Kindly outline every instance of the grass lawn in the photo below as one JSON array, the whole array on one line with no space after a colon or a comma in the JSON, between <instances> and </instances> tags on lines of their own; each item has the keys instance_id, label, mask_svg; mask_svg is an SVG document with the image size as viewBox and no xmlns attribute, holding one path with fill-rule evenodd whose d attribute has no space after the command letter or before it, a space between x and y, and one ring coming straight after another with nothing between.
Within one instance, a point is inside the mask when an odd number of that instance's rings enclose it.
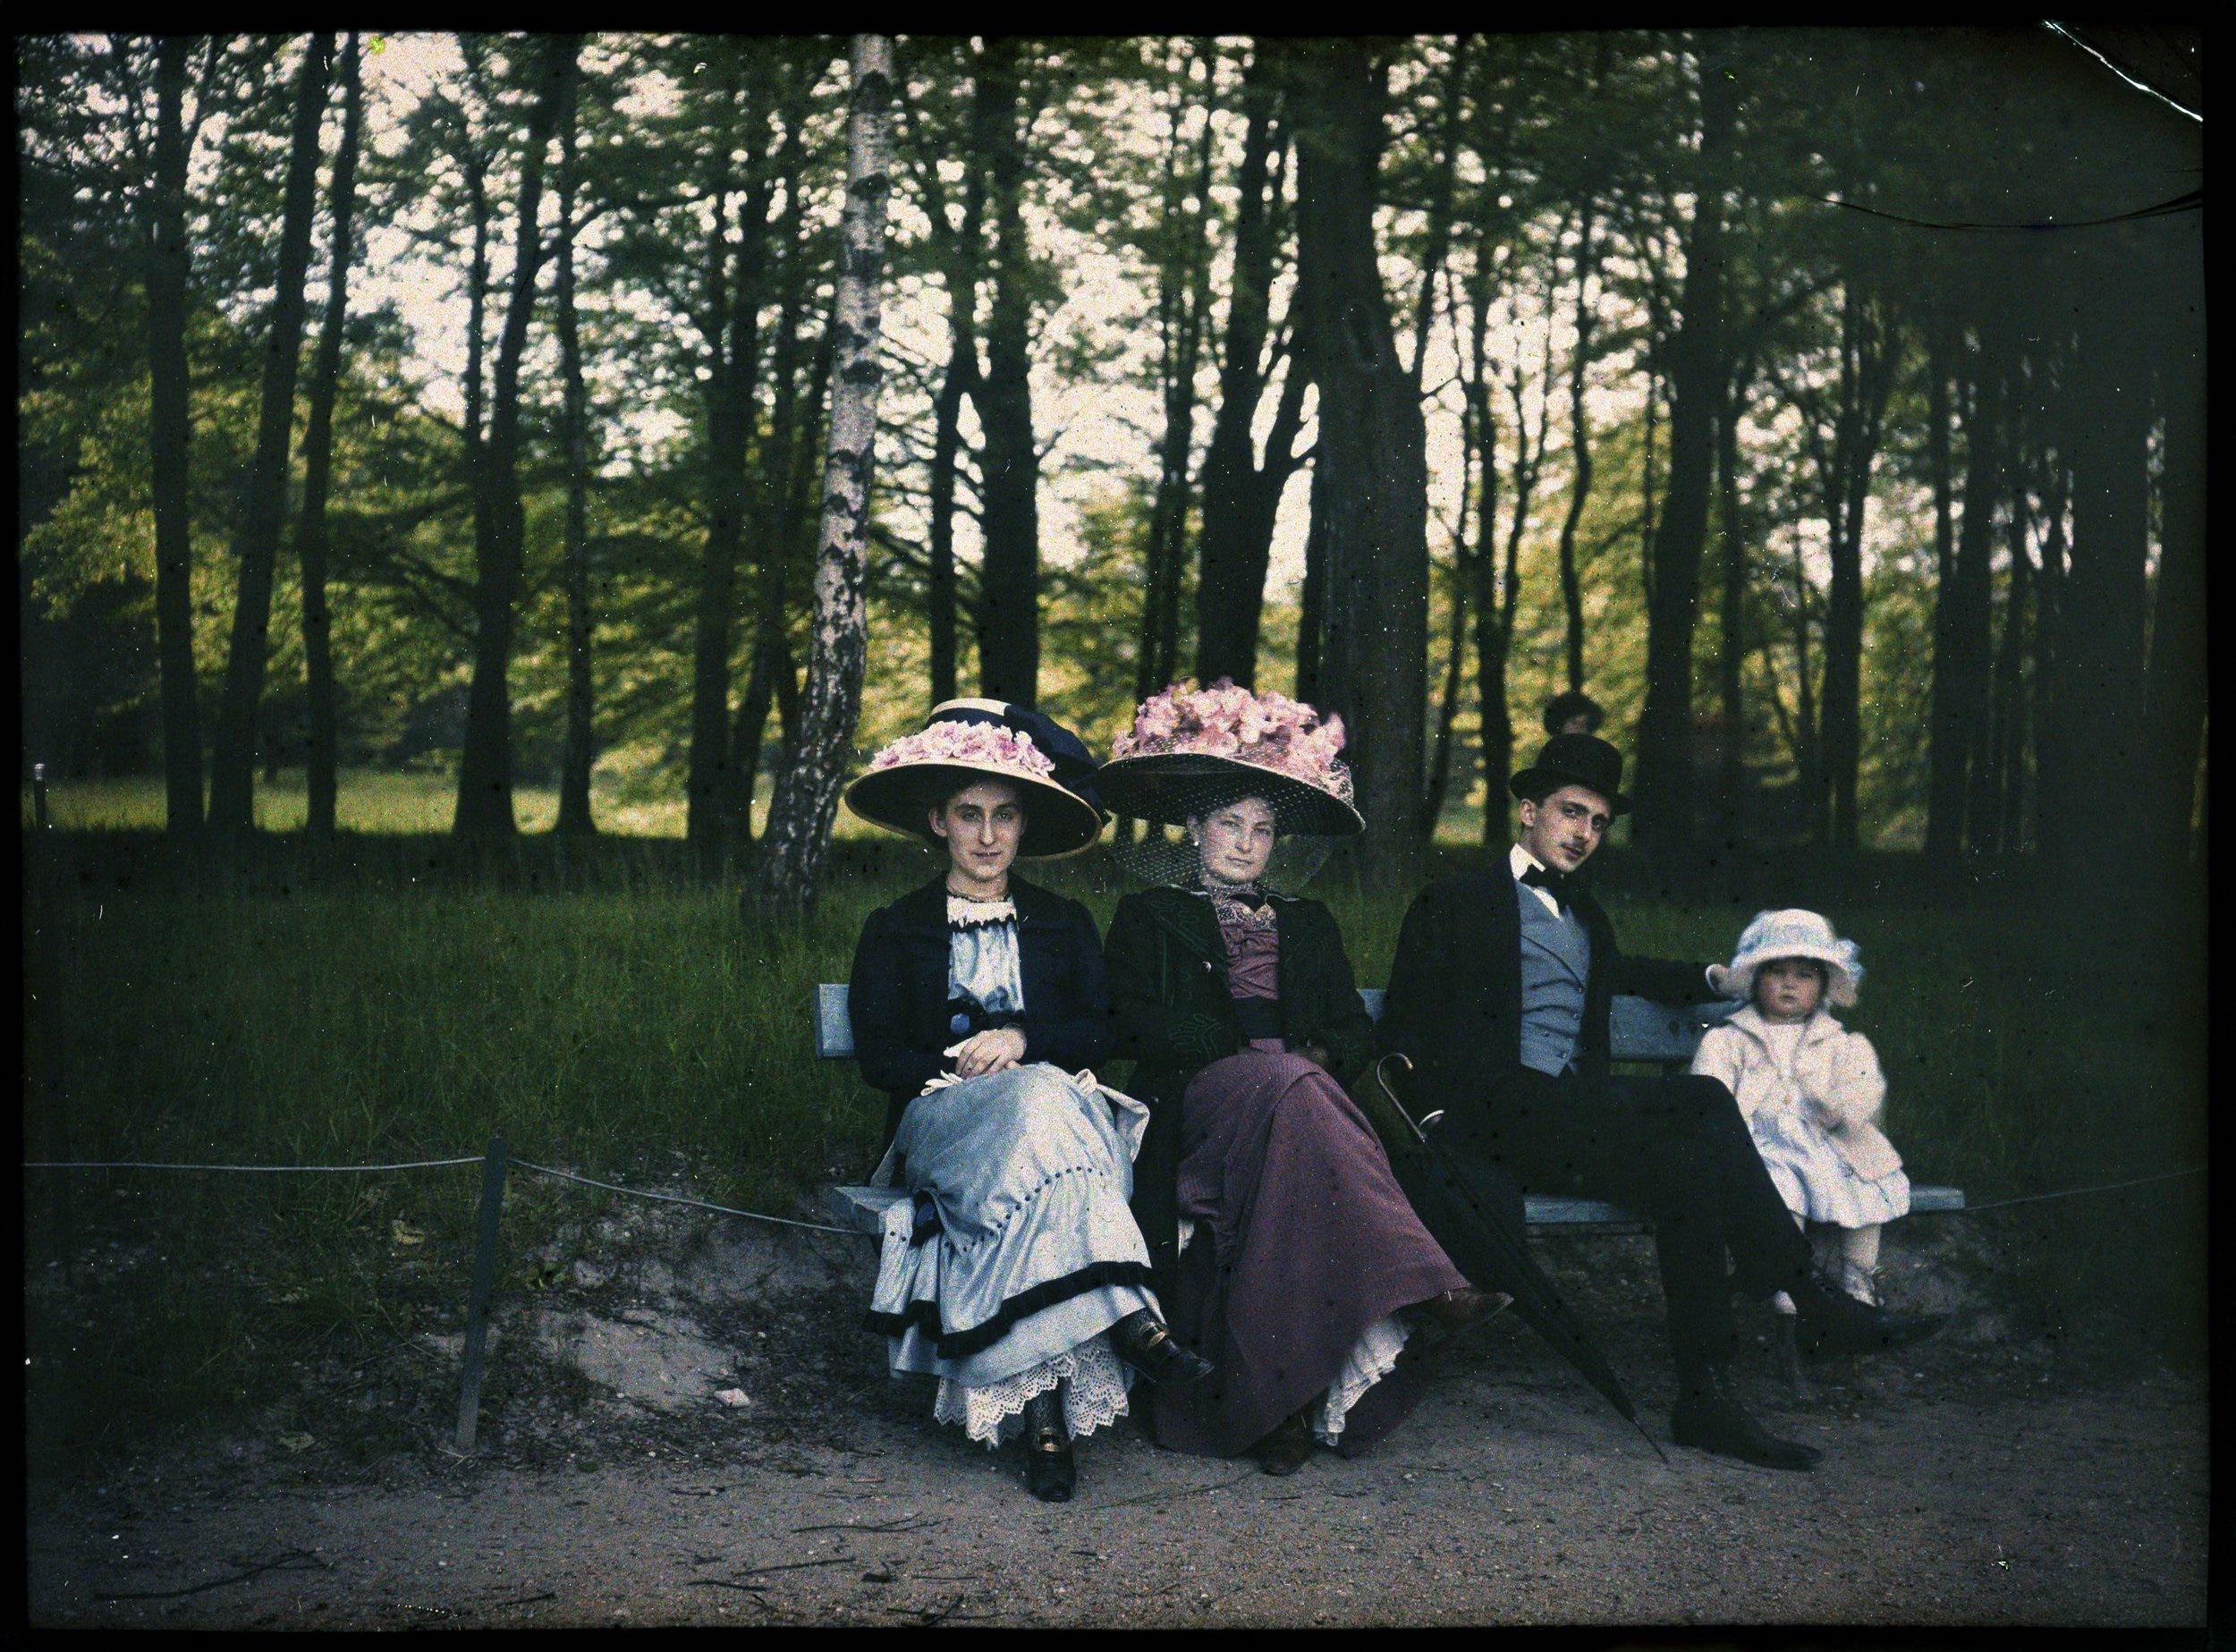
<instances>
[{"instance_id":1,"label":"grass lawn","mask_svg":"<svg viewBox=\"0 0 2236 1652\"><path fill-rule=\"evenodd\" d=\"M471 1155L496 1131L525 1158L788 1214L819 1181L858 1176L874 1157L884 1106L851 1068L814 1058L808 1007L813 982L843 978L865 913L933 873L930 856L889 838L841 843L820 912L800 928L748 929L733 885L703 886L678 876L680 845L605 841L596 851L640 868L613 887L495 887L411 874L429 839L368 834L326 876L174 884L132 870L157 858L148 839L103 831L131 795L69 787L62 870L38 875L27 913L27 1157L342 1164ZM26 1172L27 1371L35 1446L64 1453L140 1428L174 1427L259 1397L299 1359L456 1322L479 1173L470 1167L370 1177ZM1892 1083L1886 1126L1917 1180L1962 1183L1977 1200L2203 1163L2200 995L2092 968L2073 913L2034 905L1944 912L1913 903L1835 911L1870 968L1853 1025L1874 1038ZM2184 1343L2202 1328L2202 1183L2194 1180L2130 1195L2041 1206L2020 1281L2052 1326L2124 1313L2156 1343ZM1666 956L1724 957L1751 909L1611 898L1628 950ZM505 1214L506 1288L519 1288L541 1238L610 1195L519 1176ZM1384 980L1404 902L1329 890L1362 983ZM385 827L446 828L447 791L405 775L343 790ZM1029 875L1083 897L1104 924L1123 885L1096 855ZM98 1311L66 1309L65 1274Z\"/></svg>"}]
</instances>

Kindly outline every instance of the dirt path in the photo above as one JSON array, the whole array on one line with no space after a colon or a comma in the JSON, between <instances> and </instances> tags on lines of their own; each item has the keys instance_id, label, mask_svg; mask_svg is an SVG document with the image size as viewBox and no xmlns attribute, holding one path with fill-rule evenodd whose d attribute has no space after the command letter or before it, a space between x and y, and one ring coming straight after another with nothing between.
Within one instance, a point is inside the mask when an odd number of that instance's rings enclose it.
<instances>
[{"instance_id":1,"label":"dirt path","mask_svg":"<svg viewBox=\"0 0 2236 1652\"><path fill-rule=\"evenodd\" d=\"M1517 1325L1495 1321L1440 1355L1440 1374L1421 1410L1378 1449L1349 1461L1325 1454L1292 1479L1155 1450L1127 1425L1082 1445L1080 1497L1058 1508L1026 1497L1016 1465L930 1425L923 1390L882 1377L875 1340L845 1326L860 1305L861 1258L838 1242L819 1259L735 1237L658 1259L659 1311L604 1300L610 1327L668 1328L678 1345L740 1351L724 1374L683 1373L684 1399L653 1405L595 1383L522 1379L490 1422L487 1456L462 1464L433 1445L445 1392L427 1388L428 1444L351 1469L334 1453L253 1445L117 1469L96 1485L31 1488L27 1546L30 1617L39 1624L246 1627L967 1622L1019 1625L1643 1622L2202 1623L2205 1611L2207 1410L2202 1382L2160 1372L2089 1379L2059 1368L2045 1347L2011 1343L1977 1307L1912 1356L1816 1371L1805 1395L1785 1394L1758 1353L1749 1379L1771 1416L1829 1454L1815 1475L1774 1474L1673 1449L1667 1468ZM1565 1288L1596 1314L1658 1433L1666 1411L1640 1243L1554 1253ZM546 1306L601 1376L676 1393L674 1371L620 1367L573 1305ZM757 1396L732 1411L690 1389L727 1377ZM724 1280L733 1318L689 1291L690 1278ZM1931 1258L1911 1258L1915 1291L1933 1287ZM511 1366L532 1364L515 1318Z\"/></svg>"}]
</instances>

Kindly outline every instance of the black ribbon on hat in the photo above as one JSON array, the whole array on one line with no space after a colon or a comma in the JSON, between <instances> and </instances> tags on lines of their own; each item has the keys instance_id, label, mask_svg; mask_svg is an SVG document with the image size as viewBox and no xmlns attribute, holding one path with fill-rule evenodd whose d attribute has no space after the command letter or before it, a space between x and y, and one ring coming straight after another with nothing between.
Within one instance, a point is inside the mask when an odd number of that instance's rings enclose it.
<instances>
[{"instance_id":1,"label":"black ribbon on hat","mask_svg":"<svg viewBox=\"0 0 2236 1652\"><path fill-rule=\"evenodd\" d=\"M942 712L932 720L999 725L1027 738L1054 764L1054 779L1059 785L1080 797L1099 813L1104 812L1093 780L1099 767L1082 741L1050 717L1030 707L1006 702L1001 714L973 707L962 707Z\"/></svg>"}]
</instances>

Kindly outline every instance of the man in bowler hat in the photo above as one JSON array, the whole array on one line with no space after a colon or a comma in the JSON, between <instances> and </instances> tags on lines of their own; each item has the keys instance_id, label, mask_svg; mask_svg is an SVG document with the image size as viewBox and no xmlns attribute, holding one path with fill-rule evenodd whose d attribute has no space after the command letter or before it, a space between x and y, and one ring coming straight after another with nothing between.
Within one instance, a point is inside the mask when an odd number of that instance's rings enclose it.
<instances>
[{"instance_id":1,"label":"man in bowler hat","mask_svg":"<svg viewBox=\"0 0 2236 1652\"><path fill-rule=\"evenodd\" d=\"M1619 991L1680 1004L1717 997L1707 966L1622 956L1606 913L1575 877L1629 801L1620 789L1622 757L1612 744L1588 733L1556 733L1512 781L1521 830L1503 865L1435 882L1411 905L1399 936L1377 1044L1410 1059L1414 1117L1440 1108L1442 1145L1489 1161L1521 1189L1613 1199L1652 1219L1679 1393L1670 1421L1676 1443L1779 1469L1809 1470L1822 1454L1814 1447L1773 1436L1749 1412L1733 1380L1732 1290L1791 1295L1807 1336L1826 1352L1860 1353L1893 1348L1931 1331L1937 1320L1868 1308L1821 1283L1811 1270L1809 1248L1771 1182L1730 1090L1711 1078L1615 1078L1609 1068L1611 998Z\"/></svg>"}]
</instances>

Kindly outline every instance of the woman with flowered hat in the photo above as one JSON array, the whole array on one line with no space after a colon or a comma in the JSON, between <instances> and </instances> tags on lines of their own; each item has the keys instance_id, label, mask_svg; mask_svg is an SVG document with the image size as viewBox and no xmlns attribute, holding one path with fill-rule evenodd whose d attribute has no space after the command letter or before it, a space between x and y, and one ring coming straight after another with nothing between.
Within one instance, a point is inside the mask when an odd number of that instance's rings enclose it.
<instances>
[{"instance_id":1,"label":"woman with flowered hat","mask_svg":"<svg viewBox=\"0 0 2236 1652\"><path fill-rule=\"evenodd\" d=\"M1121 860L1153 886L1127 894L1115 911L1105 953L1117 1052L1138 1062L1128 1088L1152 1106L1134 1201L1178 1334L1215 1360L1216 1376L1190 1390L1158 1395L1153 1420L1162 1444L1211 1455L1252 1452L1269 1473L1292 1473L1321 1444L1364 1444L1397 1423L1419 1395L1411 1366L1398 1363L1417 1309L1453 1325L1487 1312L1496 1301L1473 1290L1410 1209L1371 1126L1342 1085L1365 1067L1373 1038L1334 919L1324 905L1292 894L1338 838L1359 831L1338 720L1276 693L1255 693L1224 681L1204 689L1176 683L1143 705L1097 779L1105 803L1145 824L1147 836L1120 847Z\"/></svg>"},{"instance_id":2,"label":"woman with flowered hat","mask_svg":"<svg viewBox=\"0 0 2236 1652\"><path fill-rule=\"evenodd\" d=\"M1023 1433L1030 1489L1046 1501L1065 1501L1076 1482L1071 1441L1123 1415L1134 1370L1173 1385L1198 1379L1209 1368L1168 1333L1151 1291L1148 1251L1127 1205L1147 1113L1139 1102L1097 1082L1090 1069L1105 1055L1107 1015L1098 933L1084 907L1011 875L1014 860L1067 857L1093 844L1105 820L1093 793L1094 762L1076 737L1032 708L992 699L953 699L936 707L927 726L882 749L844 794L854 814L942 850L943 874L868 919L852 962L849 1013L863 1075L889 1096L888 1149L874 1180L909 1187L913 1197L888 1209L869 1324L889 1334L892 1368L940 1378L934 1414L988 1444Z\"/></svg>"}]
</instances>

